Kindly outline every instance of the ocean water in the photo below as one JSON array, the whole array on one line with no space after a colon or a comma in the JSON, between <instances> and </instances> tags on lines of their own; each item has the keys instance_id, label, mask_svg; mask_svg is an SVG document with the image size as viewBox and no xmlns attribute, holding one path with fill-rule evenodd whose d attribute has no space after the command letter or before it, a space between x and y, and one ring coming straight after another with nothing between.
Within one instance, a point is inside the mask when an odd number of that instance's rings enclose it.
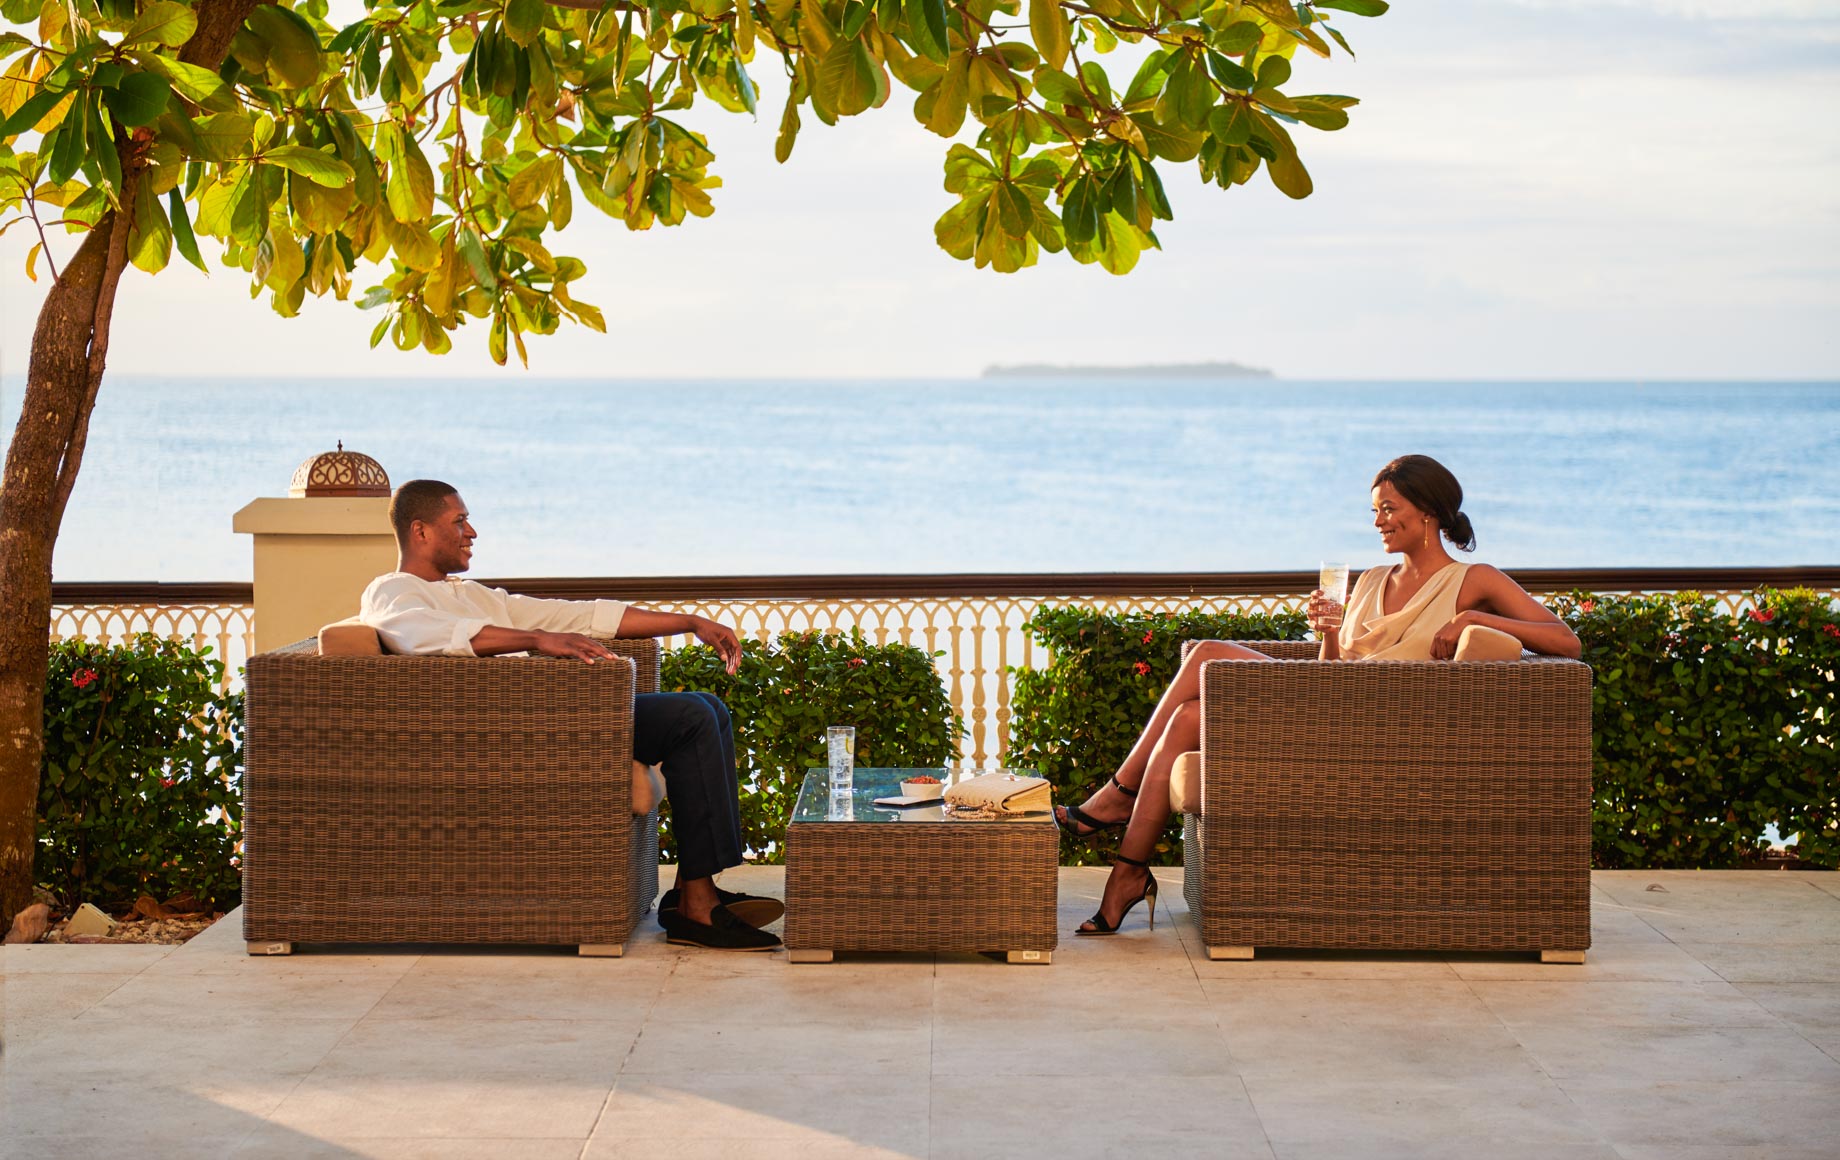
<instances>
[{"instance_id":1,"label":"ocean water","mask_svg":"<svg viewBox=\"0 0 1840 1160\"><path fill-rule=\"evenodd\" d=\"M339 442L378 458L393 478L440 477L460 487L481 534L473 571L484 576L1006 571L1267 570L1314 568L1324 558L1365 566L1382 558L1367 508L1372 473L1397 453L1430 453L1457 472L1480 543L1475 558L1509 567L1830 564L1840 561L1840 383L1622 383L1065 380L715 381L182 379L113 375L103 384L89 449L55 557L59 580L242 580L251 576L250 543L230 530L233 512L254 497L283 495L298 462ZM16 378L0 392L8 423L20 404Z\"/></svg>"}]
</instances>

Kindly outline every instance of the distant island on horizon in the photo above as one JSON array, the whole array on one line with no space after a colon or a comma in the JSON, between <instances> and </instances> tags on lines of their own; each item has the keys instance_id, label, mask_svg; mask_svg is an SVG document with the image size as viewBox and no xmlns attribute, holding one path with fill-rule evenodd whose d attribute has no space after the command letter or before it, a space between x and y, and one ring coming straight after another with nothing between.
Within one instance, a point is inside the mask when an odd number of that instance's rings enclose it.
<instances>
[{"instance_id":1,"label":"distant island on horizon","mask_svg":"<svg viewBox=\"0 0 1840 1160\"><path fill-rule=\"evenodd\" d=\"M982 378L1099 377L1113 378L1124 377L1173 378L1181 379L1250 378L1270 379L1277 377L1271 370L1230 362L1211 361L1202 363L1120 366L1028 364L987 366L982 373Z\"/></svg>"}]
</instances>

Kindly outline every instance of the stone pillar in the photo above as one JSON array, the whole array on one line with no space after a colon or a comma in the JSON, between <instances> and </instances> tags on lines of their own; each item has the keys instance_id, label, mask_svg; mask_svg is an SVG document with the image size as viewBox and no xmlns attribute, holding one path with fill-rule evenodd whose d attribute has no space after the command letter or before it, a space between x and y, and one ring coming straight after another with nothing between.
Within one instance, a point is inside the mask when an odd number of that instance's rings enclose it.
<instances>
[{"instance_id":1,"label":"stone pillar","mask_svg":"<svg viewBox=\"0 0 1840 1160\"><path fill-rule=\"evenodd\" d=\"M234 530L254 535L255 646L261 652L315 635L322 625L356 615L363 590L372 579L395 568L398 553L388 521L388 497L259 498L235 513Z\"/></svg>"},{"instance_id":2,"label":"stone pillar","mask_svg":"<svg viewBox=\"0 0 1840 1160\"><path fill-rule=\"evenodd\" d=\"M317 454L301 464L291 480L289 498L257 498L234 515L234 531L254 536L255 647L263 652L313 636L323 625L356 615L363 590L377 575L394 570L397 554L388 516L390 482L382 466L369 456L345 449L341 440L336 451Z\"/></svg>"}]
</instances>

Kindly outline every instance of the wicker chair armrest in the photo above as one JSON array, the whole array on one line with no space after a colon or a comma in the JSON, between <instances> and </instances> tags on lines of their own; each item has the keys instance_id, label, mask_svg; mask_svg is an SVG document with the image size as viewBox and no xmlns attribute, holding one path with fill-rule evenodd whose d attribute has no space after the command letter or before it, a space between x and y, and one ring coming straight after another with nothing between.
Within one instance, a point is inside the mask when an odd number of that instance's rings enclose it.
<instances>
[{"instance_id":1,"label":"wicker chair armrest","mask_svg":"<svg viewBox=\"0 0 1840 1160\"><path fill-rule=\"evenodd\" d=\"M650 694L660 691L661 645L656 638L617 639L596 636L597 640L615 654L632 660L636 668L636 681L635 692L639 694Z\"/></svg>"}]
</instances>

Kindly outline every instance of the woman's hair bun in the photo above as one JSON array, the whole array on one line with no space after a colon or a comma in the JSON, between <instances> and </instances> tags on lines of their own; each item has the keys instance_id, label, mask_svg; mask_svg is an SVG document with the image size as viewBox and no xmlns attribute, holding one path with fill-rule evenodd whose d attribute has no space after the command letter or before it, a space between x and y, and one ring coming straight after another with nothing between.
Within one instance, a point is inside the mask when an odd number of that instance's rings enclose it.
<instances>
[{"instance_id":1,"label":"woman's hair bun","mask_svg":"<svg viewBox=\"0 0 1840 1160\"><path fill-rule=\"evenodd\" d=\"M1475 535L1470 519L1465 513L1458 511L1443 530L1444 534L1452 545L1462 551L1469 552L1475 549Z\"/></svg>"}]
</instances>

